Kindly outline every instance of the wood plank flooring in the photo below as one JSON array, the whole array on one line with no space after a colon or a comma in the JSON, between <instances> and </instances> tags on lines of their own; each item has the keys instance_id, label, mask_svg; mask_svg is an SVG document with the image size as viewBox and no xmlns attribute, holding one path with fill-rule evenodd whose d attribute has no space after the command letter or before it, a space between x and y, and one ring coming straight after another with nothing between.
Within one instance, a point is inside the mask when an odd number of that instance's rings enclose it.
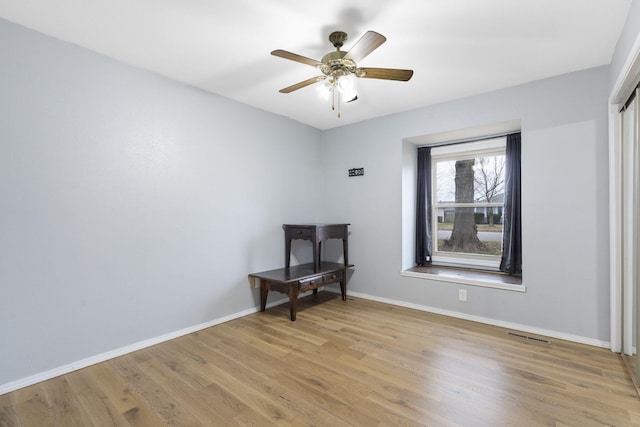
<instances>
[{"instance_id":1,"label":"wood plank flooring","mask_svg":"<svg viewBox=\"0 0 640 427\"><path fill-rule=\"evenodd\" d=\"M640 425L640 402L620 357L607 350L554 339L548 344L508 336L505 329L350 297L345 303L335 294L323 292L299 300L298 321L289 321L287 304L257 313L0 396L0 426L243 426L288 425L305 426L625 426Z\"/></svg>"}]
</instances>

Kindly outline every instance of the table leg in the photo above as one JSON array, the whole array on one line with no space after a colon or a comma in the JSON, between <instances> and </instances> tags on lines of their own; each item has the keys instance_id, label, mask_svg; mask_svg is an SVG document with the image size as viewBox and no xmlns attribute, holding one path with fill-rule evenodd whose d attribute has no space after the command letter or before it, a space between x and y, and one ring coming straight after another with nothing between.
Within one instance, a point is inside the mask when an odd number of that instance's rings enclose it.
<instances>
[{"instance_id":1,"label":"table leg","mask_svg":"<svg viewBox=\"0 0 640 427\"><path fill-rule=\"evenodd\" d=\"M285 240L285 267L288 268L290 267L290 263L291 243L291 238L287 237Z\"/></svg>"},{"instance_id":2,"label":"table leg","mask_svg":"<svg viewBox=\"0 0 640 427\"><path fill-rule=\"evenodd\" d=\"M297 286L290 286L289 291L290 316L292 322L296 320L297 306L298 293Z\"/></svg>"},{"instance_id":3,"label":"table leg","mask_svg":"<svg viewBox=\"0 0 640 427\"><path fill-rule=\"evenodd\" d=\"M317 242L317 237L312 237L313 251L314 272L318 272L319 271L320 249L321 242Z\"/></svg>"},{"instance_id":4,"label":"table leg","mask_svg":"<svg viewBox=\"0 0 640 427\"><path fill-rule=\"evenodd\" d=\"M343 239L343 250L344 264L347 265L348 265L348 238L346 234L345 233L345 237ZM347 233L347 231L344 232Z\"/></svg>"},{"instance_id":5,"label":"table leg","mask_svg":"<svg viewBox=\"0 0 640 427\"><path fill-rule=\"evenodd\" d=\"M268 288L267 283L264 279L261 279L260 284L260 307L261 311L265 311L268 292Z\"/></svg>"},{"instance_id":6,"label":"table leg","mask_svg":"<svg viewBox=\"0 0 640 427\"><path fill-rule=\"evenodd\" d=\"M342 300L345 301L347 300L346 295L346 277L344 277L345 274L346 276L346 273L347 272L343 273L343 279L340 281L340 285Z\"/></svg>"}]
</instances>

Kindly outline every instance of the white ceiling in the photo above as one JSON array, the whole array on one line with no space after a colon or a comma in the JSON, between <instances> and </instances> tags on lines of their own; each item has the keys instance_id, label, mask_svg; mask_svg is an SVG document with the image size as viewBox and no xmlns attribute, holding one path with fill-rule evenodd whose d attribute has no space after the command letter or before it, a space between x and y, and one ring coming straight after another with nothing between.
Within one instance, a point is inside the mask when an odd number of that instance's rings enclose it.
<instances>
[{"instance_id":1,"label":"white ceiling","mask_svg":"<svg viewBox=\"0 0 640 427\"><path fill-rule=\"evenodd\" d=\"M0 17L24 26L109 56L123 62L250 105L288 117L319 129L326 129L578 70L609 64L632 0L327 0L315 2L296 0L0 0ZM359 100L343 106L341 119L330 109L330 101L321 99L313 85L289 94L281 94L277 90L319 74L313 67L269 55L273 49L283 49L318 60L333 49L327 36L334 30L346 31L350 36L342 50L347 50L369 29L387 36L387 41L357 65L366 67L407 68L416 71L410 82L358 79Z\"/></svg>"}]
</instances>

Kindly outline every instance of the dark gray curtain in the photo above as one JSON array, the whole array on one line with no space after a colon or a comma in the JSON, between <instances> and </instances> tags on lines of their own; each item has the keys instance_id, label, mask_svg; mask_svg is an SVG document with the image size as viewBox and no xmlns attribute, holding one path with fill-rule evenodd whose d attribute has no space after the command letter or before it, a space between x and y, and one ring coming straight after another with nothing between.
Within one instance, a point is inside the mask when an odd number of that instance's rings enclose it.
<instances>
[{"instance_id":1,"label":"dark gray curtain","mask_svg":"<svg viewBox=\"0 0 640 427\"><path fill-rule=\"evenodd\" d=\"M507 134L505 164L505 205L503 215L503 248L500 266L500 271L512 274L522 274L522 252L521 223L521 133Z\"/></svg>"},{"instance_id":2,"label":"dark gray curtain","mask_svg":"<svg viewBox=\"0 0 640 427\"><path fill-rule=\"evenodd\" d=\"M431 160L430 147L418 147L417 173L418 177L417 182L416 232L416 237L415 260L416 265L423 265L431 263L432 253L431 211L431 196L432 192L431 185Z\"/></svg>"}]
</instances>

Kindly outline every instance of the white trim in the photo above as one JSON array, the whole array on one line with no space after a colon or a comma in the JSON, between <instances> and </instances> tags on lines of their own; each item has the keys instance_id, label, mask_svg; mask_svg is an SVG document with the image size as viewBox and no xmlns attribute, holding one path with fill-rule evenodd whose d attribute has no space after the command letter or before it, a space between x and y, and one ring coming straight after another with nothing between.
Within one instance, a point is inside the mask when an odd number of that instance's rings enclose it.
<instances>
[{"instance_id":1,"label":"white trim","mask_svg":"<svg viewBox=\"0 0 640 427\"><path fill-rule=\"evenodd\" d=\"M499 284L492 282L484 281L477 279L473 279L458 277L450 277L434 274L409 271L401 271L400 276L422 279L434 280L439 281L458 284L464 284L474 286L505 290L519 292L526 292L526 287L523 285Z\"/></svg>"},{"instance_id":2,"label":"white trim","mask_svg":"<svg viewBox=\"0 0 640 427\"><path fill-rule=\"evenodd\" d=\"M464 129L458 129L406 138L402 140L419 146L424 145L434 145L446 142L463 142L467 140L473 140L486 137L491 138L492 136L501 135L508 133L521 131L521 123L520 119L515 119L502 122L479 126L472 127Z\"/></svg>"},{"instance_id":3,"label":"white trim","mask_svg":"<svg viewBox=\"0 0 640 427\"><path fill-rule=\"evenodd\" d=\"M432 256L433 263L439 265L457 267L465 267L485 269L488 271L499 271L501 257L497 256L482 254L471 254L457 253L435 250Z\"/></svg>"},{"instance_id":4,"label":"white trim","mask_svg":"<svg viewBox=\"0 0 640 427\"><path fill-rule=\"evenodd\" d=\"M357 292L349 292L349 295L355 297L418 310L481 323L501 327L507 329L520 331L573 342L603 348L610 348L609 342L556 331L548 330L515 323L509 322L478 316L417 304L375 296ZM328 291L338 293L339 290L327 288Z\"/></svg>"},{"instance_id":5,"label":"white trim","mask_svg":"<svg viewBox=\"0 0 640 427\"><path fill-rule=\"evenodd\" d=\"M259 308L255 307L225 316L206 322L132 344L100 354L96 355L39 373L28 377L4 384L0 384L0 395L4 394L62 375L93 365L142 349L161 343L220 324L251 314L258 312ZM273 307L284 303L288 303L288 298L283 298L267 304L267 308Z\"/></svg>"},{"instance_id":6,"label":"white trim","mask_svg":"<svg viewBox=\"0 0 640 427\"><path fill-rule=\"evenodd\" d=\"M621 155L622 184L621 189L622 202L621 209L622 217L621 224L622 246L621 252L622 256L622 272L623 336L623 352L628 355L633 355L633 344L636 325L634 325L635 312L636 274L636 267L634 262L636 250L635 245L635 231L636 215L635 196L636 186L634 182L636 176L635 165L636 154L635 149L638 137L638 114L640 109L636 98L632 104L633 108L626 109L622 117L622 130Z\"/></svg>"},{"instance_id":7,"label":"white trim","mask_svg":"<svg viewBox=\"0 0 640 427\"><path fill-rule=\"evenodd\" d=\"M457 143L450 145L445 145L433 147L431 150L431 155L433 160L438 160L452 158L458 158L454 155L458 154L473 155L473 156L485 154L501 153L504 154L506 147L506 136L484 139L466 143Z\"/></svg>"},{"instance_id":8,"label":"white trim","mask_svg":"<svg viewBox=\"0 0 640 427\"><path fill-rule=\"evenodd\" d=\"M609 217L610 297L610 328L611 350L615 352L622 352L622 258L621 247L622 243L621 204L621 166L622 162L621 153L621 118L616 105L610 104L609 131Z\"/></svg>"},{"instance_id":9,"label":"white trim","mask_svg":"<svg viewBox=\"0 0 640 427\"><path fill-rule=\"evenodd\" d=\"M177 331L136 343L84 359L5 384L0 384L0 395L4 394L65 374L133 352L142 349L220 324L258 312L259 308L255 307ZM607 342L569 334L508 322L432 307L355 292L349 292L350 296L418 310L477 322L496 326L565 340L598 347L609 348L611 344ZM267 309L288 302L288 297L267 304ZM338 289L327 287L323 287L318 289L336 293L340 293Z\"/></svg>"},{"instance_id":10,"label":"white trim","mask_svg":"<svg viewBox=\"0 0 640 427\"><path fill-rule=\"evenodd\" d=\"M440 202L434 202L434 206L437 208L454 208L459 207L463 208L468 207L474 208L497 207L504 207L504 203L494 202L478 202L462 203L448 202L444 203Z\"/></svg>"}]
</instances>

